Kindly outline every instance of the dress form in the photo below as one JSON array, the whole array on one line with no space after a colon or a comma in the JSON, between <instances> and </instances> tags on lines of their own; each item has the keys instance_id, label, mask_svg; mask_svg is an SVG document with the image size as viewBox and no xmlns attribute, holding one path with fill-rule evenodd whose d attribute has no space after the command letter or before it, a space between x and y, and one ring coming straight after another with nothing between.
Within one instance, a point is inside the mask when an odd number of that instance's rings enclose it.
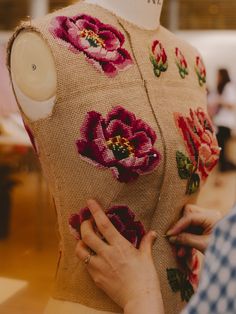
<instances>
[{"instance_id":1,"label":"dress form","mask_svg":"<svg viewBox=\"0 0 236 314\"><path fill-rule=\"evenodd\" d=\"M57 81L55 65L49 48L42 38L36 32L23 31L16 38L12 47L10 59L11 59L11 74L13 87L18 100L25 112L28 113L32 120L36 120L47 117L52 111L56 93ZM163 1L157 0L103 0L87 0L86 3L96 4L114 13L124 19L140 27L148 30L157 29L160 24L160 17ZM73 314L110 314L110 312L98 311L77 303L57 300L51 297L45 310L45 314L62 314L66 313ZM142 13L147 11L147 15Z\"/></svg>"},{"instance_id":2,"label":"dress form","mask_svg":"<svg viewBox=\"0 0 236 314\"><path fill-rule=\"evenodd\" d=\"M199 105L205 109L205 71L199 60L198 52L161 26L153 26L154 30L148 30L144 24L136 23L127 16L120 17L117 9L108 7L105 2L95 3L78 2L78 3L21 26L9 45L10 68L15 92L26 124L31 130L32 138L36 141L40 159L55 199L61 238L62 253L56 278L56 289L46 310L46 314L63 313L78 313L89 314L121 312L91 281L83 263L79 263L74 253L75 241L70 234L68 223L70 215L82 208L88 198L96 198L106 210L112 205L126 204L144 224L146 229L155 229L158 233L158 240L154 250L155 263L160 277L166 313L173 314L180 311L188 297L192 292L192 285L196 283L195 271L198 264L194 263L194 272L185 273L189 268L178 269L175 252L163 236L172 224L180 217L183 206L187 203L194 203L199 185L200 175L206 177L212 161L198 171L196 159L188 159L186 150L178 122L191 114L190 122L196 114L204 128L209 124L203 112L198 110ZM18 65L16 47L17 43L26 53L21 55L30 72L40 75L41 68L45 68L55 70L56 91L42 85L41 94L29 93L30 80L24 75L17 79L16 69ZM23 36L34 33L48 52L47 60L51 67L42 67L43 58L38 60L29 45L23 45ZM181 178L183 166L176 163L176 157L195 163ZM141 133L134 147L129 144L132 132ZM97 124L94 119L105 117L104 122L99 122L97 130L92 130ZM91 149L85 151L82 147L90 147L90 140L95 141ZM179 275L182 279L178 286L174 286ZM200 141L195 129L193 140ZM149 1L148 5L157 5L157 1ZM125 109L125 115L116 112ZM191 132L190 126L186 126L186 132ZM211 136L211 127L205 131ZM101 153L100 147L104 147L105 154ZM157 166L157 156L162 157ZM42 84L38 79L35 85ZM26 97L30 106L26 106ZM90 153L94 155L86 159ZM28 54L32 51L33 58ZM194 173L201 170L199 174Z\"/></svg>"},{"instance_id":3,"label":"dress form","mask_svg":"<svg viewBox=\"0 0 236 314\"><path fill-rule=\"evenodd\" d=\"M11 55L11 71L13 84L18 93L17 97L32 114L32 120L45 117L52 111L52 105L55 98L57 81L56 76L56 69L49 48L39 35L27 31L20 34L15 40ZM162 0L85 0L86 3L96 4L107 9L126 20L140 27L148 30L157 29L160 24L160 18L163 2ZM46 78L44 73L47 73ZM39 106L39 109L34 110ZM31 105L33 101L34 106Z\"/></svg>"}]
</instances>

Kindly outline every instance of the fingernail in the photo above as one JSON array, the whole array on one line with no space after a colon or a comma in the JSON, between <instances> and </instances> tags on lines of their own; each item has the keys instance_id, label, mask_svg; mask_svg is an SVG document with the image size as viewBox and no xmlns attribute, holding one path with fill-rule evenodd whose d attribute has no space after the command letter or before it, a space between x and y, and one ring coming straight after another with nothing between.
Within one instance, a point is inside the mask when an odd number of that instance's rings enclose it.
<instances>
[{"instance_id":1,"label":"fingernail","mask_svg":"<svg viewBox=\"0 0 236 314\"><path fill-rule=\"evenodd\" d=\"M176 236L172 236L168 238L169 242L172 243L176 243L177 237Z\"/></svg>"},{"instance_id":2,"label":"fingernail","mask_svg":"<svg viewBox=\"0 0 236 314\"><path fill-rule=\"evenodd\" d=\"M169 237L172 235L172 229L171 229L167 231L166 236Z\"/></svg>"}]
</instances>

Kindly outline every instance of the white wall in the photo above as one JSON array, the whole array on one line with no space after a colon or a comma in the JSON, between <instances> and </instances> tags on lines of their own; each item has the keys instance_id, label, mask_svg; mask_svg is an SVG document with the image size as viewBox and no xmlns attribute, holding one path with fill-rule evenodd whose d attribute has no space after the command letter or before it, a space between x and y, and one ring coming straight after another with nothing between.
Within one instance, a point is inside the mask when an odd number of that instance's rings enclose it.
<instances>
[{"instance_id":1,"label":"white wall","mask_svg":"<svg viewBox=\"0 0 236 314\"><path fill-rule=\"evenodd\" d=\"M176 33L182 38L187 41L198 49L202 55L204 59L207 68L208 74L207 78L208 80L208 85L210 89L215 88L216 77L216 73L217 69L223 67L228 69L231 76L232 80L236 82L236 31L180 31Z\"/></svg>"}]
</instances>

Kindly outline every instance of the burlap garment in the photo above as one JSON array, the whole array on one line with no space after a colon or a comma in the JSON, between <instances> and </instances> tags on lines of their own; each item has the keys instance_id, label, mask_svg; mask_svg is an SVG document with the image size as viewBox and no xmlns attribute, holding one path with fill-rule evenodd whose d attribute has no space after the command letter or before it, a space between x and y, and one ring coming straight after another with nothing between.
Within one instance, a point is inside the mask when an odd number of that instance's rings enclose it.
<instances>
[{"instance_id":1,"label":"burlap garment","mask_svg":"<svg viewBox=\"0 0 236 314\"><path fill-rule=\"evenodd\" d=\"M155 31L147 31L128 23L99 7L82 3L78 3L37 20L22 25L15 34L9 46L9 53L15 36L24 29L38 32L48 44L54 57L57 71L57 96L53 112L49 117L33 122L22 113L25 121L31 128L38 144L40 161L54 197L57 211L62 253L57 273L53 298L82 304L93 309L118 312L122 312L109 298L94 285L84 266L75 256L75 248L76 242L69 232L68 220L71 214L84 207L88 198L95 198L106 208L118 204L128 205L144 224L147 230L151 228L157 230L158 238L154 250L155 262L160 278L166 314L178 314L185 305L181 300L180 294L172 292L167 280L166 268L177 268L173 252L168 242L163 236L172 224L178 219L185 204L195 202L197 193L190 196L185 194L186 181L179 178L176 162L176 150L186 151L183 139L176 127L173 113L178 112L188 116L190 108L196 109L200 106L205 109L206 105L205 87L200 87L195 71L195 59L198 54L193 48L162 27ZM154 147L161 153L162 159L160 164L152 173L141 176L132 183L121 183L114 179L109 169L100 169L81 159L78 154L75 143L80 137L80 127L87 112L95 110L105 116L115 105L121 105L149 124L159 137ZM104 23L110 24L120 30L125 36L124 48L130 52L135 64L125 71L120 71L116 77L110 78L98 71L86 61L83 53L73 53L49 32L51 20L56 16L74 16L81 13L85 13L95 17ZM159 77L155 77L149 57L150 46L155 39L161 40L168 55L168 70ZM174 50L178 46L184 53L189 65L189 75L184 80L180 76L175 61Z\"/></svg>"}]
</instances>

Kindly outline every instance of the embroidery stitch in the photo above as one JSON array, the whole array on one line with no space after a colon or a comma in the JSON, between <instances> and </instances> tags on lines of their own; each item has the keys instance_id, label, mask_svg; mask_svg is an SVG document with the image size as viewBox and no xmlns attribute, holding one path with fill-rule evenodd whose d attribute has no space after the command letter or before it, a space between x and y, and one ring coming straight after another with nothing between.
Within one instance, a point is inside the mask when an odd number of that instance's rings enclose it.
<instances>
[{"instance_id":1,"label":"embroidery stitch","mask_svg":"<svg viewBox=\"0 0 236 314\"><path fill-rule=\"evenodd\" d=\"M182 301L188 302L194 293L198 285L199 279L198 275L200 266L198 254L196 250L194 249L181 246L173 247L173 253L177 260L178 266L180 268L167 268L167 278L172 291L176 293L180 292Z\"/></svg>"},{"instance_id":2,"label":"embroidery stitch","mask_svg":"<svg viewBox=\"0 0 236 314\"><path fill-rule=\"evenodd\" d=\"M161 73L167 71L168 67L168 63L167 56L165 50L162 45L162 44L159 40L155 40L152 44L151 50L150 53L150 60L153 66L153 70L156 77L160 77Z\"/></svg>"},{"instance_id":3,"label":"embroidery stitch","mask_svg":"<svg viewBox=\"0 0 236 314\"><path fill-rule=\"evenodd\" d=\"M53 19L51 23L50 31L55 38L61 39L66 46L74 53L82 53L86 56L86 60L100 71L109 77L114 77L121 71L128 69L133 63L132 59L128 51L123 48L125 41L124 35L114 27L108 24L104 24L96 18L85 14L81 14L73 17L59 16Z\"/></svg>"},{"instance_id":4,"label":"embroidery stitch","mask_svg":"<svg viewBox=\"0 0 236 314\"><path fill-rule=\"evenodd\" d=\"M146 233L145 229L143 225L140 221L135 221L135 214L128 206L118 205L119 206L114 206L107 210L106 214L109 219L115 227L120 233L123 236L137 248L139 248L141 241L143 237ZM72 235L78 240L81 238L81 234L80 229L81 225L84 221L93 218L88 207L81 209L77 214L72 214L69 220L69 224ZM95 230L98 231L94 223Z\"/></svg>"},{"instance_id":5,"label":"embroidery stitch","mask_svg":"<svg viewBox=\"0 0 236 314\"><path fill-rule=\"evenodd\" d=\"M201 57L197 56L196 59L196 61L195 70L198 78L199 84L201 87L206 83L206 70L205 66Z\"/></svg>"},{"instance_id":6,"label":"embroidery stitch","mask_svg":"<svg viewBox=\"0 0 236 314\"><path fill-rule=\"evenodd\" d=\"M206 179L211 171L217 164L219 157L220 151L212 124L205 112L200 107L196 111L190 110L190 116L185 117L178 113L175 113L175 122L184 140L187 151L189 155L188 157L183 153L179 151L176 152L176 159L179 175L181 179L188 180L187 184L186 193L190 195L198 190L200 185L200 181Z\"/></svg>"},{"instance_id":7,"label":"embroidery stitch","mask_svg":"<svg viewBox=\"0 0 236 314\"><path fill-rule=\"evenodd\" d=\"M80 157L98 167L111 169L114 176L119 182L126 183L138 178L141 175L147 174L153 171L159 164L161 157L159 152L153 147L157 139L155 131L141 119L137 119L135 115L119 105L110 111L104 119L100 113L94 111L88 112L81 127L81 138L76 143Z\"/></svg>"},{"instance_id":8,"label":"embroidery stitch","mask_svg":"<svg viewBox=\"0 0 236 314\"><path fill-rule=\"evenodd\" d=\"M184 56L180 50L181 49L177 48L175 50L176 60L176 64L179 70L180 77L184 79L189 73L188 66L187 62Z\"/></svg>"}]
</instances>

